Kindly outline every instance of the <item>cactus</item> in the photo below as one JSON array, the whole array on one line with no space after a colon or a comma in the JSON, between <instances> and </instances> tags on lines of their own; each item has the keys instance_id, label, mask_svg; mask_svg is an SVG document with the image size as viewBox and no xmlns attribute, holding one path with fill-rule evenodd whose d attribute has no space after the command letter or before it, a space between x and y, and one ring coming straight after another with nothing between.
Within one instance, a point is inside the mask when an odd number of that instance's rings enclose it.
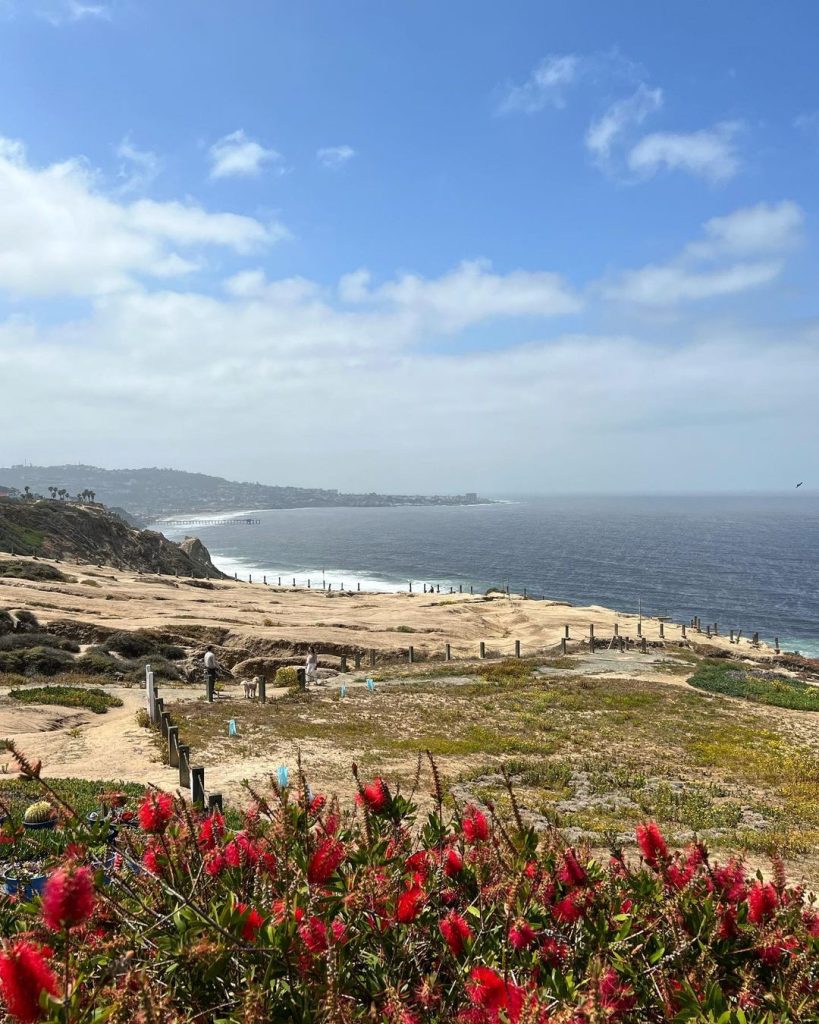
<instances>
[{"instance_id":1,"label":"cactus","mask_svg":"<svg viewBox=\"0 0 819 1024\"><path fill-rule=\"evenodd\" d=\"M54 817L54 810L51 804L45 800L32 803L26 810L24 816L24 822L31 824L37 824L46 822L50 820Z\"/></svg>"}]
</instances>

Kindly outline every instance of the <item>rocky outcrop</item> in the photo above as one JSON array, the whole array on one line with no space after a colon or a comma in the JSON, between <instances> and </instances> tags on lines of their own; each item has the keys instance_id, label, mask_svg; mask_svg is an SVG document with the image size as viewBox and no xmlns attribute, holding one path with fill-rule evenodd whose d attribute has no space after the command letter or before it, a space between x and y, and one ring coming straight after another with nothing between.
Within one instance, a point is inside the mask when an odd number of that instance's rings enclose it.
<instances>
[{"instance_id":1,"label":"rocky outcrop","mask_svg":"<svg viewBox=\"0 0 819 1024\"><path fill-rule=\"evenodd\" d=\"M200 542L192 538L189 542L190 553L158 532L134 529L104 507L54 500L25 500L0 498L0 550L26 555L37 555L49 558L84 561L138 572L197 578L228 578L212 565L208 552Z\"/></svg>"}]
</instances>

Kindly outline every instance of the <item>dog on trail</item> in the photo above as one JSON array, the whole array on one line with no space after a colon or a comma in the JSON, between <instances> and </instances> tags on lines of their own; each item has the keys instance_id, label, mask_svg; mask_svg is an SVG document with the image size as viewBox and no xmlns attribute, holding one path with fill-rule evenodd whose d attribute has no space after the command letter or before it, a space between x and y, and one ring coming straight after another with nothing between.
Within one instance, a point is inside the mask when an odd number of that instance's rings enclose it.
<instances>
[{"instance_id":1,"label":"dog on trail","mask_svg":"<svg viewBox=\"0 0 819 1024\"><path fill-rule=\"evenodd\" d=\"M241 682L244 690L244 697L247 699L255 699L257 695L257 692L259 681L258 675L251 680L246 679Z\"/></svg>"}]
</instances>

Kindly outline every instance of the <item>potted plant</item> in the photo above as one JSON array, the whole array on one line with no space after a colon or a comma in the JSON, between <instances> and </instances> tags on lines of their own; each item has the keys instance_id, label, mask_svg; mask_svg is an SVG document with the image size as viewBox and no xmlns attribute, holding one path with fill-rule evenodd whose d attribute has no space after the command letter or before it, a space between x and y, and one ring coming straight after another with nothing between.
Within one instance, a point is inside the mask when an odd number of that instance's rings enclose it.
<instances>
[{"instance_id":1,"label":"potted plant","mask_svg":"<svg viewBox=\"0 0 819 1024\"><path fill-rule=\"evenodd\" d=\"M23 823L24 827L29 830L50 830L55 828L57 821L57 814L56 810L50 802L46 800L41 800L29 805L24 814Z\"/></svg>"},{"instance_id":2,"label":"potted plant","mask_svg":"<svg viewBox=\"0 0 819 1024\"><path fill-rule=\"evenodd\" d=\"M41 893L47 880L50 869L65 851L68 841L63 831L43 830L42 836L14 828L7 822L3 827L3 842L0 846L0 873L4 890L9 894L28 900Z\"/></svg>"}]
</instances>

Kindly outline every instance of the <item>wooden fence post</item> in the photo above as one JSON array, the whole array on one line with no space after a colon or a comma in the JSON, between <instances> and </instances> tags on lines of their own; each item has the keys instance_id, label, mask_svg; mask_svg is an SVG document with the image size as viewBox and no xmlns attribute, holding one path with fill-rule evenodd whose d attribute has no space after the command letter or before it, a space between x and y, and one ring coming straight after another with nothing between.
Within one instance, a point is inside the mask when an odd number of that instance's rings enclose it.
<instances>
[{"instance_id":1,"label":"wooden fence post","mask_svg":"<svg viewBox=\"0 0 819 1024\"><path fill-rule=\"evenodd\" d=\"M485 642L481 640L479 647L479 655L482 660L486 657L486 653Z\"/></svg>"},{"instance_id":2,"label":"wooden fence post","mask_svg":"<svg viewBox=\"0 0 819 1024\"><path fill-rule=\"evenodd\" d=\"M659 635L662 640L664 637L664 623L661 621L659 624Z\"/></svg>"},{"instance_id":3,"label":"wooden fence post","mask_svg":"<svg viewBox=\"0 0 819 1024\"><path fill-rule=\"evenodd\" d=\"M343 654L340 657L339 671L345 674L348 670L347 665L347 656Z\"/></svg>"},{"instance_id":4,"label":"wooden fence post","mask_svg":"<svg viewBox=\"0 0 819 1024\"><path fill-rule=\"evenodd\" d=\"M780 648L779 642L779 638L775 636L775 653L777 654L781 653Z\"/></svg>"},{"instance_id":5,"label":"wooden fence post","mask_svg":"<svg viewBox=\"0 0 819 1024\"><path fill-rule=\"evenodd\" d=\"M638 637L642 637L642 626L641 621L638 620L637 629L637 633Z\"/></svg>"},{"instance_id":6,"label":"wooden fence post","mask_svg":"<svg viewBox=\"0 0 819 1024\"><path fill-rule=\"evenodd\" d=\"M190 785L190 745L178 743L179 767L179 786L187 789Z\"/></svg>"},{"instance_id":7,"label":"wooden fence post","mask_svg":"<svg viewBox=\"0 0 819 1024\"><path fill-rule=\"evenodd\" d=\"M569 625L565 625L564 628L564 638L568 639L569 637Z\"/></svg>"},{"instance_id":8,"label":"wooden fence post","mask_svg":"<svg viewBox=\"0 0 819 1024\"><path fill-rule=\"evenodd\" d=\"M369 649L369 663L370 667L375 667L376 661L376 653L375 649Z\"/></svg>"},{"instance_id":9,"label":"wooden fence post","mask_svg":"<svg viewBox=\"0 0 819 1024\"><path fill-rule=\"evenodd\" d=\"M158 697L154 699L155 717L154 725L161 728L162 715L164 711L164 700Z\"/></svg>"},{"instance_id":10,"label":"wooden fence post","mask_svg":"<svg viewBox=\"0 0 819 1024\"><path fill-rule=\"evenodd\" d=\"M191 800L194 805L204 805L205 799L205 791L204 778L205 770L203 766L190 767L190 784Z\"/></svg>"},{"instance_id":11,"label":"wooden fence post","mask_svg":"<svg viewBox=\"0 0 819 1024\"><path fill-rule=\"evenodd\" d=\"M266 704L267 700L266 693L266 678L263 674L259 678L259 700L261 704Z\"/></svg>"},{"instance_id":12,"label":"wooden fence post","mask_svg":"<svg viewBox=\"0 0 819 1024\"><path fill-rule=\"evenodd\" d=\"M520 659L521 655L521 643L518 639L515 642L515 657Z\"/></svg>"},{"instance_id":13,"label":"wooden fence post","mask_svg":"<svg viewBox=\"0 0 819 1024\"><path fill-rule=\"evenodd\" d=\"M171 725L168 729L168 763L170 767L174 767L178 769L179 765L178 745L179 731L179 727L175 725Z\"/></svg>"},{"instance_id":14,"label":"wooden fence post","mask_svg":"<svg viewBox=\"0 0 819 1024\"><path fill-rule=\"evenodd\" d=\"M361 651L357 650L354 655L354 666L357 671L361 668Z\"/></svg>"},{"instance_id":15,"label":"wooden fence post","mask_svg":"<svg viewBox=\"0 0 819 1024\"><path fill-rule=\"evenodd\" d=\"M729 641L732 645L734 642L734 629L730 629L730 637Z\"/></svg>"},{"instance_id":16,"label":"wooden fence post","mask_svg":"<svg viewBox=\"0 0 819 1024\"><path fill-rule=\"evenodd\" d=\"M561 652L564 656L567 652L567 640L565 636L561 640Z\"/></svg>"},{"instance_id":17,"label":"wooden fence post","mask_svg":"<svg viewBox=\"0 0 819 1024\"><path fill-rule=\"evenodd\" d=\"M642 637L641 642L641 652L646 654L647 650L647 642L645 637Z\"/></svg>"},{"instance_id":18,"label":"wooden fence post","mask_svg":"<svg viewBox=\"0 0 819 1024\"><path fill-rule=\"evenodd\" d=\"M171 724L171 718L170 713L163 711L160 722L160 729L162 737L167 740L168 736L168 731Z\"/></svg>"},{"instance_id":19,"label":"wooden fence post","mask_svg":"<svg viewBox=\"0 0 819 1024\"><path fill-rule=\"evenodd\" d=\"M682 623L681 630L681 634L683 639L687 638L686 637L686 625Z\"/></svg>"},{"instance_id":20,"label":"wooden fence post","mask_svg":"<svg viewBox=\"0 0 819 1024\"><path fill-rule=\"evenodd\" d=\"M211 814L217 811L222 814L223 810L223 802L221 793L213 793L208 795L207 804L208 813Z\"/></svg>"},{"instance_id":21,"label":"wooden fence post","mask_svg":"<svg viewBox=\"0 0 819 1024\"><path fill-rule=\"evenodd\" d=\"M618 637L619 635L619 624L615 622L613 628L613 633L614 637Z\"/></svg>"},{"instance_id":22,"label":"wooden fence post","mask_svg":"<svg viewBox=\"0 0 819 1024\"><path fill-rule=\"evenodd\" d=\"M445 643L445 661L451 661L451 647L450 643Z\"/></svg>"},{"instance_id":23,"label":"wooden fence post","mask_svg":"<svg viewBox=\"0 0 819 1024\"><path fill-rule=\"evenodd\" d=\"M299 689L306 690L306 669L303 667L296 667L297 678L297 682Z\"/></svg>"},{"instance_id":24,"label":"wooden fence post","mask_svg":"<svg viewBox=\"0 0 819 1024\"><path fill-rule=\"evenodd\" d=\"M408 663L413 663L414 657L414 650L413 646L409 646L407 651L407 655Z\"/></svg>"}]
</instances>

